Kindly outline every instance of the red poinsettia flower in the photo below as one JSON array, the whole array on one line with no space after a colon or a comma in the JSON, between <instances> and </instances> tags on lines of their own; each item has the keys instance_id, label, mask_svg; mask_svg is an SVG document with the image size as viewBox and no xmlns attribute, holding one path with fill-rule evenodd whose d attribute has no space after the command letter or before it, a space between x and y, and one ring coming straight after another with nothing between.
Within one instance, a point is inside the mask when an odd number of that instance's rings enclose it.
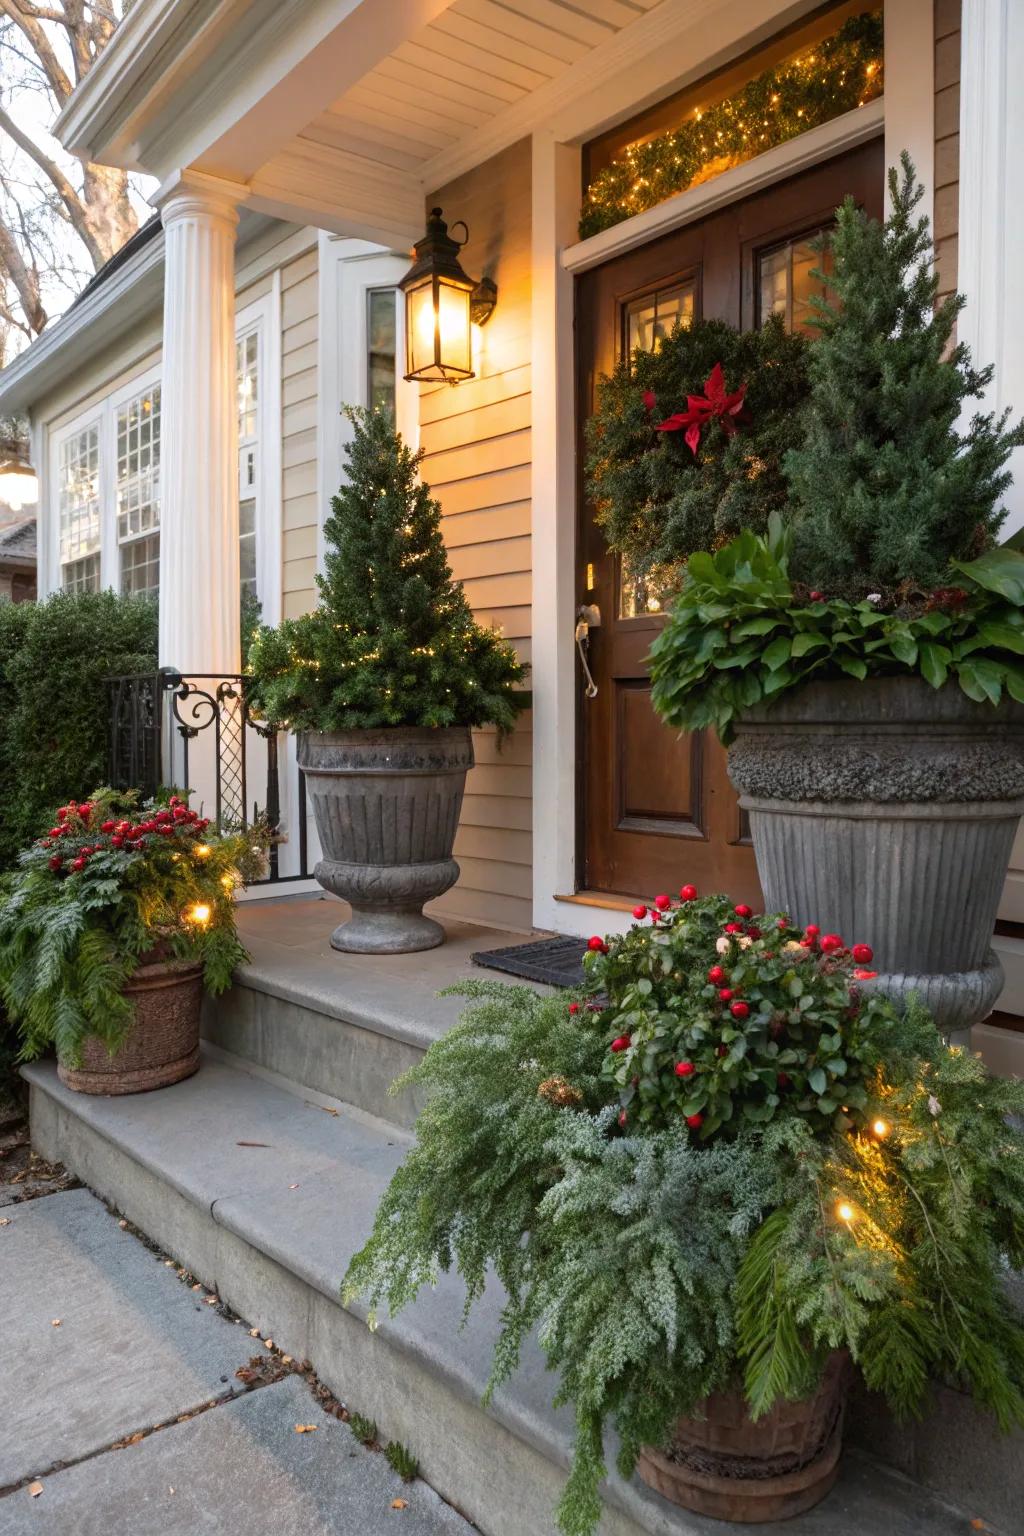
<instances>
[{"instance_id":1,"label":"red poinsettia flower","mask_svg":"<svg viewBox=\"0 0 1024 1536\"><path fill-rule=\"evenodd\" d=\"M654 429L663 432L685 430L685 441L696 456L703 427L714 419L718 419L727 435L733 435L737 428L737 421L744 409L744 399L747 386L745 381L735 392L727 393L721 363L716 363L704 386L704 396L688 395L687 411L675 413Z\"/></svg>"}]
</instances>

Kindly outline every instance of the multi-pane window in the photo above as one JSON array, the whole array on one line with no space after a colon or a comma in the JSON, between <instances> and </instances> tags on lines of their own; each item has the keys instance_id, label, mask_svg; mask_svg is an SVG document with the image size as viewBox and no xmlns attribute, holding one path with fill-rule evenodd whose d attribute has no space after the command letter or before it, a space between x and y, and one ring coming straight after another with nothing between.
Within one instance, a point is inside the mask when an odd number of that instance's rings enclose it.
<instances>
[{"instance_id":1,"label":"multi-pane window","mask_svg":"<svg viewBox=\"0 0 1024 1536\"><path fill-rule=\"evenodd\" d=\"M254 329L236 341L236 367L239 453L238 468L240 577L242 590L257 596L256 503L258 473L259 377L259 333Z\"/></svg>"},{"instance_id":2,"label":"multi-pane window","mask_svg":"<svg viewBox=\"0 0 1024 1536\"><path fill-rule=\"evenodd\" d=\"M157 385L134 396L118 407L116 414L116 474L115 493L118 542L121 548L121 590L126 594L157 596L159 590L161 403L161 386Z\"/></svg>"},{"instance_id":3,"label":"multi-pane window","mask_svg":"<svg viewBox=\"0 0 1024 1536\"><path fill-rule=\"evenodd\" d=\"M695 282L692 279L633 301L625 307L625 342L627 354L631 354L638 348L645 351L656 350L678 324L685 328L692 324L695 304Z\"/></svg>"},{"instance_id":4,"label":"multi-pane window","mask_svg":"<svg viewBox=\"0 0 1024 1536\"><path fill-rule=\"evenodd\" d=\"M367 289L367 400L371 409L384 408L394 416L396 400L396 288Z\"/></svg>"},{"instance_id":5,"label":"multi-pane window","mask_svg":"<svg viewBox=\"0 0 1024 1536\"><path fill-rule=\"evenodd\" d=\"M761 253L758 260L759 321L763 324L772 313L782 315L787 330L814 334L811 322L816 314L811 299L824 296L825 288L821 278L811 275L816 271L830 272L831 256L827 230L819 230L781 244Z\"/></svg>"},{"instance_id":6,"label":"multi-pane window","mask_svg":"<svg viewBox=\"0 0 1024 1536\"><path fill-rule=\"evenodd\" d=\"M60 444L58 466L60 555L63 587L69 591L98 591L100 587L100 560L99 423L95 422L71 433Z\"/></svg>"}]
</instances>

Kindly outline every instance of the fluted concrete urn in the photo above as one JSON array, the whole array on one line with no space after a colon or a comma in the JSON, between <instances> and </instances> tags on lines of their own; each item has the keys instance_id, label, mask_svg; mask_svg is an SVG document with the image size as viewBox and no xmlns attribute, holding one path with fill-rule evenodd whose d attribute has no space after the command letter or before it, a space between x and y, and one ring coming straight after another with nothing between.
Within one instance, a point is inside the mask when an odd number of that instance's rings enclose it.
<instances>
[{"instance_id":1,"label":"fluted concrete urn","mask_svg":"<svg viewBox=\"0 0 1024 1536\"><path fill-rule=\"evenodd\" d=\"M873 947L879 987L900 1004L914 991L930 1009L940 1029L955 1037L989 1014L1003 986L1003 972L990 943L1018 821L1024 808L1024 708L1008 698L997 707L971 702L955 684L936 691L918 678L818 682L745 714L729 752L729 773L749 818L766 910L784 910L800 924L811 922Z\"/></svg>"},{"instance_id":2,"label":"fluted concrete urn","mask_svg":"<svg viewBox=\"0 0 1024 1536\"><path fill-rule=\"evenodd\" d=\"M351 903L352 917L335 929L330 942L338 950L356 953L400 953L434 948L444 942L444 928L421 911L425 902L446 892L458 879L459 867L452 854L462 803L466 774L475 761L469 728L407 728L300 733L298 751L324 857L313 873L323 888Z\"/></svg>"}]
</instances>

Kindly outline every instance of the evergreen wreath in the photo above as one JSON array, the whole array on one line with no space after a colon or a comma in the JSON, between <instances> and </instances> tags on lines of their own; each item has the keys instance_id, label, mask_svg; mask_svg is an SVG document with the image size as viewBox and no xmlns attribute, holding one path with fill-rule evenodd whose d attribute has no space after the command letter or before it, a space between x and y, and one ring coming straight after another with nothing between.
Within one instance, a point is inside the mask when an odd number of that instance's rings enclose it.
<instances>
[{"instance_id":1,"label":"evergreen wreath","mask_svg":"<svg viewBox=\"0 0 1024 1536\"><path fill-rule=\"evenodd\" d=\"M497 982L468 982L455 989L472 1000L464 1017L401 1082L429 1090L414 1146L382 1199L371 1238L350 1263L342 1293L399 1311L442 1271L458 1270L472 1306L493 1269L507 1292L488 1394L511 1375L534 1328L560 1384L556 1402L573 1402L578 1426L574 1463L557 1515L564 1536L591 1536L600 1519L604 1428L611 1421L620 1439L619 1470L629 1477L641 1446L666 1444L679 1415L693 1412L710 1392L742 1381L753 1417L812 1390L832 1349L848 1348L865 1381L902 1417L922 1411L932 1378L964 1380L1005 1430L1024 1421L1024 1327L1003 1287L1004 1265L1024 1262L1024 1139L1010 1118L1024 1115L1024 1084L989 1076L977 1057L945 1045L925 1013L912 1007L903 1019L881 998L867 1011L854 957L840 938L792 928L780 914L758 917L685 887L680 900L656 904L658 922L622 937L592 940L588 989L571 1000ZM863 1028L864 1099L854 1124L808 1113L802 1092L787 1096L770 1122L759 1126L738 1112L744 1101L764 1102L763 1087L738 1081L737 1112L709 1138L683 1113L694 1088L692 1075L676 1079L677 1110L621 1123L621 1085L608 1069L632 989L641 1000L632 1074L644 1073L661 1044L648 1036L648 997L673 985L679 958L737 973L766 949L755 928L778 950L789 944L787 1021L801 1012L801 999L843 985ZM743 1018L728 1012L729 1055L771 1053L770 1017L759 1003ZM714 983L699 1000L686 980L678 990L679 1027L693 1027L714 1008Z\"/></svg>"},{"instance_id":2,"label":"evergreen wreath","mask_svg":"<svg viewBox=\"0 0 1024 1536\"><path fill-rule=\"evenodd\" d=\"M621 554L631 577L655 574L664 595L678 590L686 558L695 551L717 547L746 527L765 532L770 515L784 506L789 492L782 470L784 456L802 442L800 412L808 393L808 340L800 334L788 334L780 317L772 316L760 330L740 332L719 320L698 320L688 327L677 326L655 351L638 349L598 383L596 409L587 424L587 490L610 548ZM720 368L728 392L745 388L742 417L712 416L703 428L695 452L683 431L659 430L694 397L701 397L715 369Z\"/></svg>"},{"instance_id":3,"label":"evergreen wreath","mask_svg":"<svg viewBox=\"0 0 1024 1536\"><path fill-rule=\"evenodd\" d=\"M834 36L757 76L733 95L700 111L675 130L627 147L623 156L597 174L587 189L579 224L580 239L587 238L694 185L860 106L883 91L883 23L880 9L849 18Z\"/></svg>"},{"instance_id":4,"label":"evergreen wreath","mask_svg":"<svg viewBox=\"0 0 1024 1536\"><path fill-rule=\"evenodd\" d=\"M324 527L327 550L324 574L316 576L321 602L313 612L258 631L249 648L253 706L270 719L295 730L324 731L412 726L496 725L501 733L511 730L528 697L519 688L528 673L509 642L475 622L463 588L451 573L441 531L441 508L417 475L423 452L413 453L395 431L387 412L345 409L355 431L346 449L350 469Z\"/></svg>"}]
</instances>

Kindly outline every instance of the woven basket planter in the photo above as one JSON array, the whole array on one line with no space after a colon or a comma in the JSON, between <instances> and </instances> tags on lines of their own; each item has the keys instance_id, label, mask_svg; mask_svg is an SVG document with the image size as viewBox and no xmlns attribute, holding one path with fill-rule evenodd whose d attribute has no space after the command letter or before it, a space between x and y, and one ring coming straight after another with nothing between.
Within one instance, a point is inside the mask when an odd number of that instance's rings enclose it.
<instances>
[{"instance_id":1,"label":"woven basket planter","mask_svg":"<svg viewBox=\"0 0 1024 1536\"><path fill-rule=\"evenodd\" d=\"M839 1471L848 1369L848 1355L839 1350L830 1356L818 1391L805 1401L779 1402L759 1420L751 1420L742 1391L716 1393L704 1401L703 1416L680 1418L671 1444L665 1450L642 1449L637 1469L642 1480L671 1502L696 1513L741 1524L785 1520L810 1509L824 1498L835 1482Z\"/></svg>"},{"instance_id":2,"label":"woven basket planter","mask_svg":"<svg viewBox=\"0 0 1024 1536\"><path fill-rule=\"evenodd\" d=\"M59 1059L58 1076L74 1091L99 1095L131 1094L168 1086L192 1075L199 1067L200 1013L203 994L203 966L186 959L140 964L124 991L134 1004L134 1021L123 1043L112 1056L101 1041L92 1035L83 1042L79 1064L72 1066Z\"/></svg>"}]
</instances>

